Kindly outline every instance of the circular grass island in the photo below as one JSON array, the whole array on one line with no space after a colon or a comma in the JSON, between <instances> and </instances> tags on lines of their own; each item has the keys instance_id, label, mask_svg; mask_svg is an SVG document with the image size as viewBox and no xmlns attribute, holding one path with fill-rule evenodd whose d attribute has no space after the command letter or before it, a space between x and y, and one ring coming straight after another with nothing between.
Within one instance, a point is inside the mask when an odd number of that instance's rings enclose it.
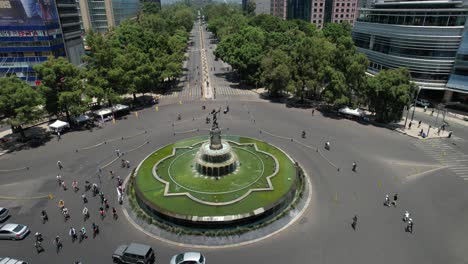
<instances>
[{"instance_id":1,"label":"circular grass island","mask_svg":"<svg viewBox=\"0 0 468 264\"><path fill-rule=\"evenodd\" d=\"M223 167L224 160L217 158L204 158L218 163L202 165L214 168L199 170L200 157L207 153L209 142L213 145L213 137L203 136L182 140L159 149L145 158L136 169L131 187L139 207L156 222L161 222L183 228L212 229L229 229L241 226L254 226L277 217L288 209L293 201L297 198L301 188L297 188L301 180L295 162L284 152L278 148L267 143L256 139L237 136L223 136L222 143L219 136L218 146L228 147L230 153L220 150L212 150L213 154L222 152L232 170L217 170ZM235 164L232 164L232 157L235 157Z\"/></svg>"}]
</instances>

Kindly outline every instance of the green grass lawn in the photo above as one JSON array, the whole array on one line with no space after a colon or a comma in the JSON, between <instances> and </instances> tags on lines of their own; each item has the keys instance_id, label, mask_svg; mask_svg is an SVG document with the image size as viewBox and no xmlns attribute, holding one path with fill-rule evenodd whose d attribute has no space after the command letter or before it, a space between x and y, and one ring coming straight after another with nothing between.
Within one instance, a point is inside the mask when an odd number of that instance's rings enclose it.
<instances>
[{"instance_id":1,"label":"green grass lawn","mask_svg":"<svg viewBox=\"0 0 468 264\"><path fill-rule=\"evenodd\" d=\"M136 185L144 194L145 198L153 202L162 209L175 213L202 216L213 216L246 213L271 204L287 194L296 179L295 165L278 149L264 142L253 139L233 136L225 136L224 139L242 143L256 143L259 150L267 152L276 157L279 163L280 169L278 174L271 178L274 191L253 192L242 200L233 204L220 206L211 206L197 202L186 196L175 196L167 197L163 196L164 184L155 179L152 174L152 168L159 161L172 154L173 147L189 146L208 139L207 137L190 138L162 148L151 155L144 161L137 172ZM235 144L231 144L235 152L243 162L237 174L225 176L219 180L207 179L203 177L195 177L192 170L193 158L199 146L192 150L182 149L174 164L170 165L174 158L170 158L162 162L158 170L158 175L171 183L168 171L171 167L171 176L183 187L170 183L170 192L189 192L199 200L217 202L230 201L244 195L250 188L263 188L267 187L266 177L274 173L274 161L270 156L257 152L253 155L242 148L238 148ZM261 167L260 158L264 164L264 173L260 176L258 171ZM246 149L255 152L253 146L247 146ZM230 192L221 194L219 192Z\"/></svg>"}]
</instances>

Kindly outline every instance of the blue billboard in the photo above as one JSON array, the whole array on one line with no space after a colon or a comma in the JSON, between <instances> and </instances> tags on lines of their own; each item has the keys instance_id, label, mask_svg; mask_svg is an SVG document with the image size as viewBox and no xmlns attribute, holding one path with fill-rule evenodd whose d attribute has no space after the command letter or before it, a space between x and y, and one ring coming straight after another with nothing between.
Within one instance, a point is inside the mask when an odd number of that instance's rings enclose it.
<instances>
[{"instance_id":1,"label":"blue billboard","mask_svg":"<svg viewBox=\"0 0 468 264\"><path fill-rule=\"evenodd\" d=\"M58 16L55 4L55 0L0 0L0 26L22 26L45 25L58 23Z\"/></svg>"}]
</instances>

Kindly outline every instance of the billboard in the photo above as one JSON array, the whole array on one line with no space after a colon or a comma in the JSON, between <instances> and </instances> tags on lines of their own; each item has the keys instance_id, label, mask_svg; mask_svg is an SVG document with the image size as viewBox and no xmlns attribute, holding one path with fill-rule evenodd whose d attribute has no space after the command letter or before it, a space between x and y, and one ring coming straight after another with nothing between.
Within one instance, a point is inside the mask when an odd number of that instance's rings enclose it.
<instances>
[{"instance_id":1,"label":"billboard","mask_svg":"<svg viewBox=\"0 0 468 264\"><path fill-rule=\"evenodd\" d=\"M57 10L55 4L55 0L0 0L0 26L19 26L42 25L46 25L52 23L58 23L58 17Z\"/></svg>"}]
</instances>

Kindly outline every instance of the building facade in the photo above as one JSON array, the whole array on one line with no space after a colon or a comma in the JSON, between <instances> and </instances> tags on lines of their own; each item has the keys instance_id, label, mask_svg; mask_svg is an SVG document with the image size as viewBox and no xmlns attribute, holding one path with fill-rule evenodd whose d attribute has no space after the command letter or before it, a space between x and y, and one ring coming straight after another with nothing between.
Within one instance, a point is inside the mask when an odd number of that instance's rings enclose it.
<instances>
[{"instance_id":1,"label":"building facade","mask_svg":"<svg viewBox=\"0 0 468 264\"><path fill-rule=\"evenodd\" d=\"M287 19L301 19L310 22L320 28L322 28L325 23L332 22L340 23L347 22L353 24L357 16L358 8L358 0L288 0L287 5Z\"/></svg>"},{"instance_id":2,"label":"building facade","mask_svg":"<svg viewBox=\"0 0 468 264\"><path fill-rule=\"evenodd\" d=\"M287 17L287 5L288 1L286 0L271 0L271 7L270 9L271 15L279 17L283 19L286 19Z\"/></svg>"},{"instance_id":3,"label":"building facade","mask_svg":"<svg viewBox=\"0 0 468 264\"><path fill-rule=\"evenodd\" d=\"M141 4L139 0L76 0L79 6L79 10L81 26L84 31L92 30L98 32L104 33L117 26L125 19L136 17L141 9Z\"/></svg>"},{"instance_id":4,"label":"building facade","mask_svg":"<svg viewBox=\"0 0 468 264\"><path fill-rule=\"evenodd\" d=\"M49 56L59 57L60 56L67 57L69 61L77 65L81 63L81 58L84 54L83 42L81 38L82 34L79 23L77 10L75 2L66 0L50 1L28 0L8 0L2 2L0 9L0 77L15 75L26 81L32 85L37 85L37 79L33 67L36 64L46 61Z\"/></svg>"},{"instance_id":5,"label":"building facade","mask_svg":"<svg viewBox=\"0 0 468 264\"><path fill-rule=\"evenodd\" d=\"M408 68L413 79L421 89L443 91L448 89L447 84L451 76L453 86L460 87L459 83L462 79L466 80L465 62L467 50L462 43L463 36L466 35L465 27L468 10L462 1L441 0L443 1L428 1L380 2L374 3L372 8L360 8L360 15L353 28L353 38L358 50L366 54L370 61L369 72L376 73L381 70L402 67ZM455 67L456 61L459 66Z\"/></svg>"}]
</instances>

